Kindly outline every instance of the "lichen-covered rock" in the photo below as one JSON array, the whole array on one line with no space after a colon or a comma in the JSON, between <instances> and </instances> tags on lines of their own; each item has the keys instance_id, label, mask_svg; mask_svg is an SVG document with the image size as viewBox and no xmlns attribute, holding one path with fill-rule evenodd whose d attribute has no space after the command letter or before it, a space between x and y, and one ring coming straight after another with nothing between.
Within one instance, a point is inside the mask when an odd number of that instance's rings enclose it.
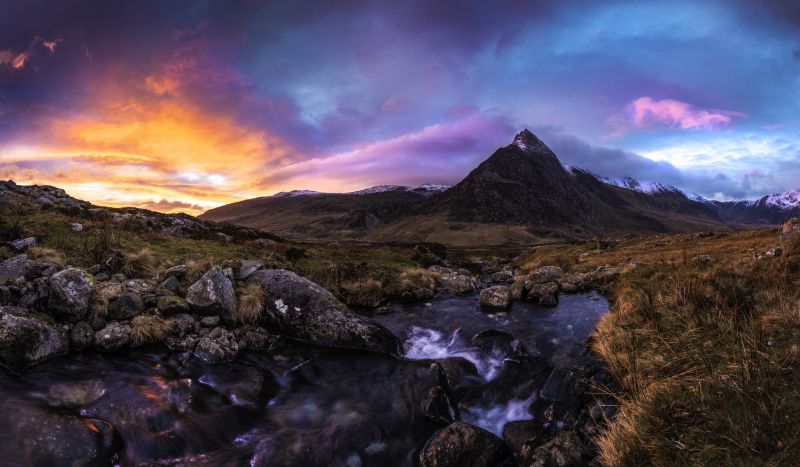
<instances>
[{"instance_id":1,"label":"lichen-covered rock","mask_svg":"<svg viewBox=\"0 0 800 467\"><path fill-rule=\"evenodd\" d=\"M56 324L51 322L51 318L28 312L24 309L13 307L0 307L0 363L6 368L13 372L18 373L30 366L53 356L66 353L69 349L68 337Z\"/></svg>"},{"instance_id":2,"label":"lichen-covered rock","mask_svg":"<svg viewBox=\"0 0 800 467\"><path fill-rule=\"evenodd\" d=\"M235 359L239 350L238 344L234 334L226 330L219 328L215 328L214 331L219 330L219 332L213 333L209 333L209 336L200 338L197 343L194 349L194 356L209 364L213 364L227 361L231 361Z\"/></svg>"},{"instance_id":3,"label":"lichen-covered rock","mask_svg":"<svg viewBox=\"0 0 800 467\"><path fill-rule=\"evenodd\" d=\"M168 315L179 314L188 312L188 304L184 299L176 295L163 295L158 297L157 303L157 307L163 314Z\"/></svg>"},{"instance_id":4,"label":"lichen-covered rock","mask_svg":"<svg viewBox=\"0 0 800 467\"><path fill-rule=\"evenodd\" d=\"M37 245L37 239L34 237L28 237L10 242L9 241L9 246L14 250L20 252L24 251Z\"/></svg>"},{"instance_id":5,"label":"lichen-covered rock","mask_svg":"<svg viewBox=\"0 0 800 467\"><path fill-rule=\"evenodd\" d=\"M186 301L191 309L206 315L219 315L225 322L230 324L235 323L237 304L236 296L233 284L231 280L220 267L215 265L187 290Z\"/></svg>"},{"instance_id":6,"label":"lichen-covered rock","mask_svg":"<svg viewBox=\"0 0 800 467\"><path fill-rule=\"evenodd\" d=\"M531 301L537 302L542 305L553 305L557 304L557 299L559 288L558 284L553 282L545 282L547 283L534 284L530 284L527 295L527 299Z\"/></svg>"},{"instance_id":7,"label":"lichen-covered rock","mask_svg":"<svg viewBox=\"0 0 800 467\"><path fill-rule=\"evenodd\" d=\"M480 293L479 301L481 306L492 308L507 308L511 302L511 294L508 286L502 285L495 285L482 290Z\"/></svg>"},{"instance_id":8,"label":"lichen-covered rock","mask_svg":"<svg viewBox=\"0 0 800 467\"><path fill-rule=\"evenodd\" d=\"M513 465L513 456L502 440L497 437L487 430L459 421L439 430L433 434L421 451L419 459L421 467L492 467Z\"/></svg>"},{"instance_id":9,"label":"lichen-covered rock","mask_svg":"<svg viewBox=\"0 0 800 467\"><path fill-rule=\"evenodd\" d=\"M352 312L329 292L318 285L292 272L278 269L258 270L249 277L247 284L258 284L263 288L266 307L263 321L267 328L276 333L318 345L332 347L374 351L397 355L401 353L399 340L388 330L369 319Z\"/></svg>"},{"instance_id":10,"label":"lichen-covered rock","mask_svg":"<svg viewBox=\"0 0 800 467\"><path fill-rule=\"evenodd\" d=\"M446 272L437 277L437 283L448 292L454 294L464 294L474 292L476 287L473 279L467 275L454 272Z\"/></svg>"},{"instance_id":11,"label":"lichen-covered rock","mask_svg":"<svg viewBox=\"0 0 800 467\"><path fill-rule=\"evenodd\" d=\"M143 312L145 307L141 297L137 292L128 292L108 304L107 311L107 315L109 319L120 320L127 320L132 318Z\"/></svg>"},{"instance_id":12,"label":"lichen-covered rock","mask_svg":"<svg viewBox=\"0 0 800 467\"><path fill-rule=\"evenodd\" d=\"M0 278L14 279L23 278L29 280L53 274L56 270L53 266L49 264L31 260L24 254L7 259L7 260L0 262Z\"/></svg>"},{"instance_id":13,"label":"lichen-covered rock","mask_svg":"<svg viewBox=\"0 0 800 467\"><path fill-rule=\"evenodd\" d=\"M54 315L57 319L70 322L76 322L85 318L88 312L94 284L94 280L91 274L79 268L68 268L50 276L50 294L48 304L48 311Z\"/></svg>"},{"instance_id":14,"label":"lichen-covered rock","mask_svg":"<svg viewBox=\"0 0 800 467\"><path fill-rule=\"evenodd\" d=\"M131 339L131 329L129 325L116 322L110 322L105 327L94 334L94 344L97 349L102 351L109 352L116 351L128 345Z\"/></svg>"},{"instance_id":15,"label":"lichen-covered rock","mask_svg":"<svg viewBox=\"0 0 800 467\"><path fill-rule=\"evenodd\" d=\"M70 341L73 349L81 351L91 346L94 340L94 331L90 324L86 321L78 321L72 328L70 334Z\"/></svg>"}]
</instances>

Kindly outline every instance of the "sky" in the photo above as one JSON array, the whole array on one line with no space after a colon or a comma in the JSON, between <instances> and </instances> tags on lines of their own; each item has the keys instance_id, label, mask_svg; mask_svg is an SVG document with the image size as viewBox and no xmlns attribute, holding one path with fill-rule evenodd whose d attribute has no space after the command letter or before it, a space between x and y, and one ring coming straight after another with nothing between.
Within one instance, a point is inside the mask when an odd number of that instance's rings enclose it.
<instances>
[{"instance_id":1,"label":"sky","mask_svg":"<svg viewBox=\"0 0 800 467\"><path fill-rule=\"evenodd\" d=\"M610 177L626 176L672 184L688 192L722 200L750 198L800 188L800 3L793 1L694 0L690 1L505 0L487 1L426 0L390 1L343 0L319 1L3 0L0 4L0 179L60 186L74 196L99 204L195 213L233 201L295 189L342 192L383 184L455 183L525 127L537 134L564 162Z\"/></svg>"}]
</instances>

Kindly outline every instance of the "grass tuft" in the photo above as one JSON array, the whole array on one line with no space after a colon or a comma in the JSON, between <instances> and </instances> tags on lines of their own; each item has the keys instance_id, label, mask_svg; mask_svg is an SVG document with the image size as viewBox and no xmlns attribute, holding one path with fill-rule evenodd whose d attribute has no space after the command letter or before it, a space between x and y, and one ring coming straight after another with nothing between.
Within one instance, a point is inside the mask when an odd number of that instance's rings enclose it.
<instances>
[{"instance_id":1,"label":"grass tuft","mask_svg":"<svg viewBox=\"0 0 800 467\"><path fill-rule=\"evenodd\" d=\"M155 269L156 261L153 251L148 248L142 248L136 252L125 254L123 260L121 271L126 276L130 278L144 278L152 275Z\"/></svg>"},{"instance_id":2,"label":"grass tuft","mask_svg":"<svg viewBox=\"0 0 800 467\"><path fill-rule=\"evenodd\" d=\"M257 324L264 310L264 293L262 287L258 284L248 284L240 290L237 314L237 321L241 323L254 325Z\"/></svg>"},{"instance_id":3,"label":"grass tuft","mask_svg":"<svg viewBox=\"0 0 800 467\"><path fill-rule=\"evenodd\" d=\"M171 329L171 323L155 315L138 315L133 318L131 322L131 338L133 346L138 346L151 343L159 343L164 342Z\"/></svg>"},{"instance_id":4,"label":"grass tuft","mask_svg":"<svg viewBox=\"0 0 800 467\"><path fill-rule=\"evenodd\" d=\"M41 262L51 264L60 268L64 268L66 264L66 257L63 253L53 249L45 247L32 247L27 250L27 254L30 259Z\"/></svg>"}]
</instances>

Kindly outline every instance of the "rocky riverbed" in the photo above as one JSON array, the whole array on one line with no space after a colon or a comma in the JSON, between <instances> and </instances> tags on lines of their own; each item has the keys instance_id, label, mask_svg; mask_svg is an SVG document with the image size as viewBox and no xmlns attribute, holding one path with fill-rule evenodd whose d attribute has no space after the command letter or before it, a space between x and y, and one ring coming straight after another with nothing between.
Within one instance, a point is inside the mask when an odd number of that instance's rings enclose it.
<instances>
[{"instance_id":1,"label":"rocky riverbed","mask_svg":"<svg viewBox=\"0 0 800 467\"><path fill-rule=\"evenodd\" d=\"M407 301L356 314L319 285L292 272L244 260L228 268L213 266L192 280L186 265L175 266L150 279L133 279L98 268L62 268L33 260L23 254L0 262L0 405L4 429L0 435L1 465L38 465L244 465L561 465L592 460L591 437L608 413L590 394L589 388L602 375L585 350L585 341L608 306L604 298L589 289L600 287L617 271L609 267L580 277L567 275L551 266L521 277L508 270L477 278L459 269L433 268L440 278L436 290ZM242 320L245 308L255 312L255 319Z\"/></svg>"}]
</instances>

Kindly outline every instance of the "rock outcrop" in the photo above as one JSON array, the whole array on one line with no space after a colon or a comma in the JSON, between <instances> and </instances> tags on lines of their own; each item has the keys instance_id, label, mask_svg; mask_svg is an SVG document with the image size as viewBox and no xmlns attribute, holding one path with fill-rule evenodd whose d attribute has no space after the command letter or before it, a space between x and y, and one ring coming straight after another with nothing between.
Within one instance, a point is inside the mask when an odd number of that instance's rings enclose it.
<instances>
[{"instance_id":1,"label":"rock outcrop","mask_svg":"<svg viewBox=\"0 0 800 467\"><path fill-rule=\"evenodd\" d=\"M375 351L400 356L400 344L396 337L388 330L367 318L355 314L329 292L313 282L289 271L277 269L255 271L247 280L247 284L258 284L263 288L266 307L266 312L263 320L265 325L274 332L317 345L341 348Z\"/></svg>"}]
</instances>

